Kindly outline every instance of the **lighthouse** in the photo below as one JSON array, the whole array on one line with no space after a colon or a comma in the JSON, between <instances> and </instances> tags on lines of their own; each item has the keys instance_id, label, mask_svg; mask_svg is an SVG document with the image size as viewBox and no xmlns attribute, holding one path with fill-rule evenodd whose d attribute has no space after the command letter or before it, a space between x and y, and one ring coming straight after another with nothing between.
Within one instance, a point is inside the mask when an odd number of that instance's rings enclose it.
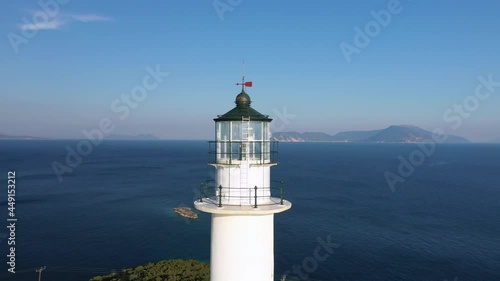
<instances>
[{"instance_id":1,"label":"lighthouse","mask_svg":"<svg viewBox=\"0 0 500 281\"><path fill-rule=\"evenodd\" d=\"M211 214L211 238L210 281L274 281L274 214L289 210L292 204L284 198L284 183L272 181L270 171L272 166L278 165L278 142L271 140L270 126L272 119L256 111L251 105L251 98L245 91L245 87L251 87L253 82L245 82L243 75L240 92L235 98L235 107L226 113L215 118L215 140L209 142L209 164L215 168L215 179L202 182L200 189L200 198L193 203L197 210Z\"/></svg>"}]
</instances>

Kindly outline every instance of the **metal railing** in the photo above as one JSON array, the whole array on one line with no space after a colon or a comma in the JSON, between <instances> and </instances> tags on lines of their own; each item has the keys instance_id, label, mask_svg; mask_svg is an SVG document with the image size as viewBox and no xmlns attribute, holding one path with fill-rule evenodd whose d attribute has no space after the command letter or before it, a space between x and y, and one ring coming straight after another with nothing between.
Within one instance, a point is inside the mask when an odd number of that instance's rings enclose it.
<instances>
[{"instance_id":1,"label":"metal railing","mask_svg":"<svg viewBox=\"0 0 500 281\"><path fill-rule=\"evenodd\" d=\"M279 163L279 141L209 141L209 163L216 164L214 163L223 164L237 164L247 160L257 164Z\"/></svg>"},{"instance_id":2,"label":"metal railing","mask_svg":"<svg viewBox=\"0 0 500 281\"><path fill-rule=\"evenodd\" d=\"M207 180L200 183L200 191L199 202L203 202L215 204L219 207L228 206L232 206L251 205L249 204L239 204L231 203L231 199L239 199L245 201L248 199L252 199L252 205L255 209L260 205L284 205L284 181L271 181L279 186L261 187L255 186L252 188L247 187L243 188L239 187L224 187L220 185L216 187L214 180ZM223 194L222 190L226 191L227 189L232 190L245 190L252 189L253 193L244 196ZM258 191L269 191L269 195L259 195ZM261 198L269 199L270 200L259 204ZM278 199L277 202L273 200Z\"/></svg>"}]
</instances>

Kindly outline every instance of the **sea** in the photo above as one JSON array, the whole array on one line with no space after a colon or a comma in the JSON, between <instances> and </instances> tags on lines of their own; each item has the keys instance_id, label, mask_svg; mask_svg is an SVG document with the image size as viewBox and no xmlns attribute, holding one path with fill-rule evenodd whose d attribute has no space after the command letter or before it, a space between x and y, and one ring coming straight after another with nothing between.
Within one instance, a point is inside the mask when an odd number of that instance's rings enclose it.
<instances>
[{"instance_id":1,"label":"sea","mask_svg":"<svg viewBox=\"0 0 500 281\"><path fill-rule=\"evenodd\" d=\"M294 204L289 211L275 215L275 280L287 273L286 280L393 280L432 281L500 280L500 144L440 144L427 149L414 144L292 143L280 143L279 165L271 168L272 180L285 182L285 198ZM0 280L33 281L40 275L35 270L45 267L41 275L42 281L69 281L88 280L93 276L118 272L126 268L167 259L194 259L210 263L210 215L201 213L198 220L185 219L172 212L175 207L191 207L198 198L200 182L213 177L214 168L208 165L208 143L204 141L105 141L85 147L79 140L2 140L0 146ZM8 174L15 170L15 207L13 217L8 214ZM9 272L12 246L7 244L15 240L15 273ZM67 151L79 150L85 155L78 158ZM8 228L12 218L16 218L14 231ZM61 177L56 176L54 166Z\"/></svg>"}]
</instances>

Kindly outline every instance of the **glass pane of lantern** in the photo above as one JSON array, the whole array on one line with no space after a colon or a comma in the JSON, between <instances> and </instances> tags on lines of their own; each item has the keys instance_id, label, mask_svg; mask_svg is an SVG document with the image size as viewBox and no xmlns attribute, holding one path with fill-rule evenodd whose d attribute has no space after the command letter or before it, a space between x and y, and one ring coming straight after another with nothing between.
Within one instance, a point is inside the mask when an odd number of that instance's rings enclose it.
<instances>
[{"instance_id":1,"label":"glass pane of lantern","mask_svg":"<svg viewBox=\"0 0 500 281\"><path fill-rule=\"evenodd\" d=\"M260 160L262 160L262 142L260 141L256 142L255 143L255 159Z\"/></svg>"},{"instance_id":2,"label":"glass pane of lantern","mask_svg":"<svg viewBox=\"0 0 500 281\"><path fill-rule=\"evenodd\" d=\"M218 140L224 141L228 141L229 139L229 122L219 122L220 126L219 127L219 131L218 136L220 136Z\"/></svg>"},{"instance_id":3,"label":"glass pane of lantern","mask_svg":"<svg viewBox=\"0 0 500 281\"><path fill-rule=\"evenodd\" d=\"M248 126L247 136L247 140L254 140L254 131L255 123L257 122L252 122L254 121L250 122L249 122L247 126ZM241 125L244 126L246 125Z\"/></svg>"},{"instance_id":4,"label":"glass pane of lantern","mask_svg":"<svg viewBox=\"0 0 500 281\"><path fill-rule=\"evenodd\" d=\"M236 141L241 140L241 122L239 121L233 121L231 122L232 126L232 130L231 135L232 135L231 139L232 141Z\"/></svg>"},{"instance_id":5,"label":"glass pane of lantern","mask_svg":"<svg viewBox=\"0 0 500 281\"><path fill-rule=\"evenodd\" d=\"M263 160L266 161L270 160L270 144L269 142L271 137L270 126L269 127L270 123L268 122L263 122L263 133L264 135L262 149Z\"/></svg>"},{"instance_id":6,"label":"glass pane of lantern","mask_svg":"<svg viewBox=\"0 0 500 281\"><path fill-rule=\"evenodd\" d=\"M262 122L252 122L253 132L254 136L254 140L262 140Z\"/></svg>"},{"instance_id":7,"label":"glass pane of lantern","mask_svg":"<svg viewBox=\"0 0 500 281\"><path fill-rule=\"evenodd\" d=\"M231 143L231 159L234 160L241 160L241 143L239 142L237 143Z\"/></svg>"}]
</instances>

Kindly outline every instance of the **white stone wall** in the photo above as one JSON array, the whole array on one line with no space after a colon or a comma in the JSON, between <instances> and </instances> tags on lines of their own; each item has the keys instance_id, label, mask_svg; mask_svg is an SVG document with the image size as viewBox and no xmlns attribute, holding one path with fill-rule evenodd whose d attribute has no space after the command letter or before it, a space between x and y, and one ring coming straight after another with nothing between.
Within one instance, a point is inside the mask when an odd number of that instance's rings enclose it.
<instances>
[{"instance_id":1,"label":"white stone wall","mask_svg":"<svg viewBox=\"0 0 500 281\"><path fill-rule=\"evenodd\" d=\"M258 204L269 202L270 192L270 167L262 165L251 166L248 168L246 184L242 185L241 168L238 166L216 166L216 176L215 185L218 195L219 189L218 190L219 185L222 185L222 204L249 205L253 205L255 202L255 191L254 187L257 186Z\"/></svg>"},{"instance_id":2,"label":"white stone wall","mask_svg":"<svg viewBox=\"0 0 500 281\"><path fill-rule=\"evenodd\" d=\"M250 215L230 215L212 214L211 253L211 273L210 281L274 281L274 243L273 224L274 214L248 216Z\"/></svg>"}]
</instances>

